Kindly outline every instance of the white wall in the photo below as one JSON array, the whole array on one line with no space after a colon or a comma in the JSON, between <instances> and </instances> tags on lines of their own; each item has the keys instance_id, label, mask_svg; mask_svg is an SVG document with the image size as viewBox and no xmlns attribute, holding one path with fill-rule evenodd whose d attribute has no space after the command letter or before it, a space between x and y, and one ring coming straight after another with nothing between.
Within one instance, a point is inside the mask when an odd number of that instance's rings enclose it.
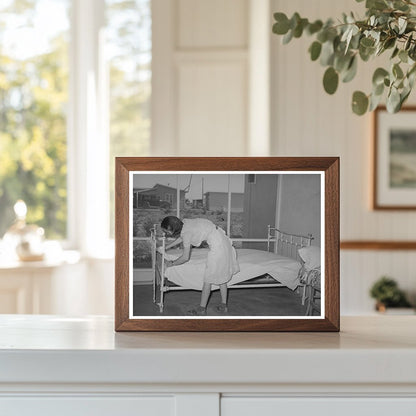
<instances>
[{"instance_id":1,"label":"white wall","mask_svg":"<svg viewBox=\"0 0 416 416\"><path fill-rule=\"evenodd\" d=\"M55 314L76 316L89 315L112 315L114 311L114 260L108 259L86 259L75 265L63 266L57 269L51 282L51 289L52 299L49 311L43 311L40 313L51 313Z\"/></svg>"},{"instance_id":2,"label":"white wall","mask_svg":"<svg viewBox=\"0 0 416 416\"><path fill-rule=\"evenodd\" d=\"M249 90L248 67L249 43L248 22L249 0L153 0L153 54L152 71L153 85L152 126L152 155L211 156L219 155L228 156L246 154L248 143L248 96Z\"/></svg>"},{"instance_id":3,"label":"white wall","mask_svg":"<svg viewBox=\"0 0 416 416\"><path fill-rule=\"evenodd\" d=\"M341 156L341 240L416 240L416 212L373 212L370 206L372 171L372 130L371 115L359 117L352 114L350 106L352 92L357 89L370 92L372 71L378 63L359 64L359 76L349 84L342 84L334 96L327 95L323 90L321 80L325 69L318 64L311 62L307 50L312 40L307 37L295 39L288 45L282 45L278 36L272 36L272 119L271 123L272 139L271 146L273 155L284 156ZM372 312L372 302L367 293L372 282L384 274L389 274L398 280L401 286L414 296L416 292L415 257L414 251L402 252L341 251L341 310L343 314L357 314ZM272 12L281 11L291 14L295 11L311 19L341 16L344 11L363 10L363 5L350 0L272 0ZM410 102L415 102L415 94Z\"/></svg>"}]
</instances>

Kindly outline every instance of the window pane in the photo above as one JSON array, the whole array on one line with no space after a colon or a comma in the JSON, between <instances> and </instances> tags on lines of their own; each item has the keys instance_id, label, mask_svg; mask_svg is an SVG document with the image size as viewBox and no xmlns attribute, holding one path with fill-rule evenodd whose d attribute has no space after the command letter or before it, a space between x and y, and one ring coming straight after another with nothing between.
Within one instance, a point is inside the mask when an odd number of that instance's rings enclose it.
<instances>
[{"instance_id":1,"label":"window pane","mask_svg":"<svg viewBox=\"0 0 416 416\"><path fill-rule=\"evenodd\" d=\"M251 175L238 174L230 175L231 206L231 213L230 217L231 221L230 228L230 238L243 238L244 234L244 218L245 200L244 196L245 184L245 176L253 176Z\"/></svg>"},{"instance_id":2,"label":"window pane","mask_svg":"<svg viewBox=\"0 0 416 416\"><path fill-rule=\"evenodd\" d=\"M149 154L150 136L150 108L151 84L151 0L106 0L107 38L107 53L109 69L110 90L109 94L110 102L110 216L110 234L114 237L114 156L143 156Z\"/></svg>"},{"instance_id":3,"label":"window pane","mask_svg":"<svg viewBox=\"0 0 416 416\"><path fill-rule=\"evenodd\" d=\"M180 214L180 218L207 218L227 232L228 193L228 174L195 174L193 175L179 175L179 185L180 189L186 189L186 203Z\"/></svg>"},{"instance_id":4,"label":"window pane","mask_svg":"<svg viewBox=\"0 0 416 416\"><path fill-rule=\"evenodd\" d=\"M67 167L66 142L66 109L68 97L69 0L2 0L0 7L0 214L0 238L14 220L13 206L17 199L23 199L28 207L27 221L44 227L48 238L66 238L67 209L66 174Z\"/></svg>"},{"instance_id":5,"label":"window pane","mask_svg":"<svg viewBox=\"0 0 416 416\"><path fill-rule=\"evenodd\" d=\"M150 240L151 230L155 224L160 225L164 217L168 215L172 215L176 216L177 190L177 174L135 174L133 177L133 237L139 237L143 239L134 241L133 248L133 266L135 269L151 267L151 247ZM184 197L182 192L181 197L182 206L184 202Z\"/></svg>"},{"instance_id":6,"label":"window pane","mask_svg":"<svg viewBox=\"0 0 416 416\"><path fill-rule=\"evenodd\" d=\"M151 241L135 240L133 242L133 268L136 269L151 268L152 266Z\"/></svg>"},{"instance_id":7,"label":"window pane","mask_svg":"<svg viewBox=\"0 0 416 416\"><path fill-rule=\"evenodd\" d=\"M135 174L133 178L133 237L150 237L150 231L154 224L160 224L165 216L170 215L176 216L176 200L177 194L176 190L177 182L177 175L173 174ZM172 202L166 200L167 195L171 198Z\"/></svg>"}]
</instances>

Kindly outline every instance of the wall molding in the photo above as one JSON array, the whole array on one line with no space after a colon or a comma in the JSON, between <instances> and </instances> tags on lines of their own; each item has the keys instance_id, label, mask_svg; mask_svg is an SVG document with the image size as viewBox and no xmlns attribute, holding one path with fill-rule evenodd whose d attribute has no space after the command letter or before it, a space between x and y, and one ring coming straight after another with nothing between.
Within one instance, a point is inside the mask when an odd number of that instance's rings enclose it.
<instances>
[{"instance_id":1,"label":"wall molding","mask_svg":"<svg viewBox=\"0 0 416 416\"><path fill-rule=\"evenodd\" d=\"M352 240L348 241L341 241L340 246L340 250L389 250L391 251L416 250L416 241L395 241L363 240L359 240L355 241Z\"/></svg>"}]
</instances>

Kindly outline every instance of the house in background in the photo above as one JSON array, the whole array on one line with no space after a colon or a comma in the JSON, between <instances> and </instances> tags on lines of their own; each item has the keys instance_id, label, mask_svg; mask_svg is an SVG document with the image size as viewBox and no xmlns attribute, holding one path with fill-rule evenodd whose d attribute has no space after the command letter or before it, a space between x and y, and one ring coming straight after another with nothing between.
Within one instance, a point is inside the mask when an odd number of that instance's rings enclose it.
<instances>
[{"instance_id":1,"label":"house in background","mask_svg":"<svg viewBox=\"0 0 416 416\"><path fill-rule=\"evenodd\" d=\"M203 209L204 207L204 200L202 199L193 199L192 202L192 208L197 209Z\"/></svg>"},{"instance_id":2,"label":"house in background","mask_svg":"<svg viewBox=\"0 0 416 416\"><path fill-rule=\"evenodd\" d=\"M217 210L221 210L226 211L228 206L228 192L206 192L204 195L204 204L206 209L212 211ZM231 193L231 212L243 212L244 208L244 193Z\"/></svg>"},{"instance_id":3,"label":"house in background","mask_svg":"<svg viewBox=\"0 0 416 416\"><path fill-rule=\"evenodd\" d=\"M137 188L133 189L133 208L161 208L168 209L177 206L177 189L165 185L157 184L150 188ZM185 202L185 191L180 189L180 208L184 208Z\"/></svg>"}]
</instances>

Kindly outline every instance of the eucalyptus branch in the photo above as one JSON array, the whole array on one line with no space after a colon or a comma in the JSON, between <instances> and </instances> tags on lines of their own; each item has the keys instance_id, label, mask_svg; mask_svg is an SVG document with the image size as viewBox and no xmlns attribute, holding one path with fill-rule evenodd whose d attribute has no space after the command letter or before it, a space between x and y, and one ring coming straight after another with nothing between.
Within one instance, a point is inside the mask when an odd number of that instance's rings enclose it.
<instances>
[{"instance_id":1,"label":"eucalyptus branch","mask_svg":"<svg viewBox=\"0 0 416 416\"><path fill-rule=\"evenodd\" d=\"M408 35L403 35L398 38L398 42L405 43L406 43L406 41L410 39L410 43L414 45L416 45L416 39L412 39L414 38ZM412 33L416 34L416 31L413 31Z\"/></svg>"},{"instance_id":2,"label":"eucalyptus branch","mask_svg":"<svg viewBox=\"0 0 416 416\"><path fill-rule=\"evenodd\" d=\"M324 90L329 94L334 94L338 87L339 81L349 82L356 76L358 59L366 62L391 50L390 59L392 63L388 68L377 68L373 74L372 85L372 91L369 95L357 90L353 93L352 108L355 113L361 115L376 108L387 91L386 101L387 109L391 112L399 111L411 92L415 83L416 75L416 20L416 2L409 0L366 0L366 19L356 19L353 14L347 15L335 25L333 19L328 19L325 23L320 20L312 22L296 13L290 19L283 13L274 13L276 22L273 26L273 32L278 35L283 35L283 43L288 43L294 38L298 38L307 33L315 38L309 49L310 56L313 61L318 61L326 68L323 79Z\"/></svg>"}]
</instances>

